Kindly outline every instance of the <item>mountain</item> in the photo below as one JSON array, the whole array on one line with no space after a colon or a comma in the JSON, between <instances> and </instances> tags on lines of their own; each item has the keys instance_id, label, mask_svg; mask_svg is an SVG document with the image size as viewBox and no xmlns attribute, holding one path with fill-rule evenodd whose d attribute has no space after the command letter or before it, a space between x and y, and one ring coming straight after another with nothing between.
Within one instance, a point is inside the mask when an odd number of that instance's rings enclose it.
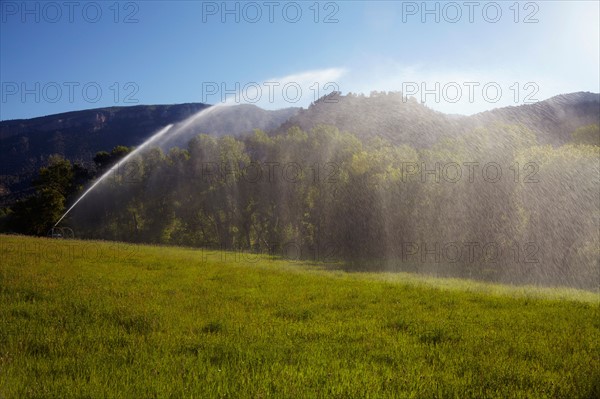
<instances>
[{"instance_id":1,"label":"mountain","mask_svg":"<svg viewBox=\"0 0 600 399\"><path fill-rule=\"evenodd\" d=\"M369 139L375 137L382 137L395 144L406 144L416 147L422 147L431 145L441 137L465 132L469 127L467 123L468 117L464 116L447 115L433 110L418 102L413 98L407 98L398 92L382 93L373 93L369 96L351 94L343 96L338 92L334 92L312 104L306 109L293 116L279 128L277 132L284 131L293 126L298 126L303 129L308 130L320 124L334 125L341 130L351 132L363 139Z\"/></svg>"},{"instance_id":2,"label":"mountain","mask_svg":"<svg viewBox=\"0 0 600 399\"><path fill-rule=\"evenodd\" d=\"M518 106L511 106L492 110L477 114L472 117L481 125L497 122L508 124L521 124L532 130L536 134L539 144L562 145L571 140L571 133L579 127L592 124L600 124L600 93L578 92L556 96L547 100L535 103Z\"/></svg>"},{"instance_id":3,"label":"mountain","mask_svg":"<svg viewBox=\"0 0 600 399\"><path fill-rule=\"evenodd\" d=\"M278 129L278 133L296 125L304 129L310 129L319 124L335 125L341 130L351 132L364 139L375 137L383 137L395 144L408 144L415 147L426 147L443 137L452 137L493 123L514 124L524 125L535 133L540 144L561 145L570 140L570 134L580 126L599 123L600 113L600 94L583 92L560 95L538 103L500 108L470 116L445 114L431 109L418 102L413 98L407 98L397 91L387 93L374 93L369 97L361 95L342 95L335 93L321 99L306 109L299 112Z\"/></svg>"},{"instance_id":4,"label":"mountain","mask_svg":"<svg viewBox=\"0 0 600 399\"><path fill-rule=\"evenodd\" d=\"M397 92L374 92L369 96L349 94L343 96L337 91L312 104L306 109L292 108L270 111L251 105L238 105L220 108L195 123L191 134L204 133L216 135L230 134L240 135L258 128L276 135L295 125L307 130L321 124L335 125L341 130L351 132L365 140L375 137L383 137L395 144L407 144L418 148L427 147L444 137L455 137L477 128L496 123L524 125L535 133L540 144L562 145L570 140L570 134L580 126L600 123L600 94L583 92L560 95L534 104L504 107L469 116L444 114L433 110L420 103ZM173 105L149 105L103 108L65 113L24 120L0 121L0 150L2 154L2 170L0 178L0 204L7 204L25 193L33 177L51 154L58 153L73 161L90 162L96 152L104 150L108 151L117 145L137 146L162 127L179 122L210 106L198 103ZM172 143L184 147L190 134L186 134Z\"/></svg>"},{"instance_id":5,"label":"mountain","mask_svg":"<svg viewBox=\"0 0 600 399\"><path fill-rule=\"evenodd\" d=\"M2 155L0 179L0 203L8 203L13 201L16 195L29 187L30 181L51 154L60 154L71 160L89 163L97 151L109 151L116 145L137 146L158 130L166 125L179 122L211 106L201 103L191 103L174 105L143 105L127 107L112 107L70 112L23 120L10 120L0 122L0 151ZM289 108L273 111L265 110L253 105L235 105L222 108L194 125L194 132L218 135L230 134L237 135L250 132L254 129L272 130L298 112L298 108Z\"/></svg>"}]
</instances>

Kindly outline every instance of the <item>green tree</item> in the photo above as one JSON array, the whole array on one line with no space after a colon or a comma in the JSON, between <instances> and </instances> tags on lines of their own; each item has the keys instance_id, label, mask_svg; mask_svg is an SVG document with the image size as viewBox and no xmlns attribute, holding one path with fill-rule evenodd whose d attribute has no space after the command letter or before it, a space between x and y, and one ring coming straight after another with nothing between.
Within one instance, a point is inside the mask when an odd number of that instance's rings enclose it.
<instances>
[{"instance_id":1,"label":"green tree","mask_svg":"<svg viewBox=\"0 0 600 399\"><path fill-rule=\"evenodd\" d=\"M120 145L113 148L110 153L103 151L97 152L93 159L97 171L99 175L103 174L110 167L116 163L130 153L135 148L131 147L123 146Z\"/></svg>"},{"instance_id":2,"label":"green tree","mask_svg":"<svg viewBox=\"0 0 600 399\"><path fill-rule=\"evenodd\" d=\"M65 209L66 197L74 192L74 188L73 183L74 173L72 164L61 156L57 155L49 156L48 166L40 168L38 177L33 183L36 191L34 195L24 200L18 202L14 205L11 226L15 231L22 233L37 235L46 235L49 230L60 217L63 213Z\"/></svg>"},{"instance_id":3,"label":"green tree","mask_svg":"<svg viewBox=\"0 0 600 399\"><path fill-rule=\"evenodd\" d=\"M576 144L580 144L600 146L600 125L596 124L592 124L578 128L572 134L572 141Z\"/></svg>"}]
</instances>

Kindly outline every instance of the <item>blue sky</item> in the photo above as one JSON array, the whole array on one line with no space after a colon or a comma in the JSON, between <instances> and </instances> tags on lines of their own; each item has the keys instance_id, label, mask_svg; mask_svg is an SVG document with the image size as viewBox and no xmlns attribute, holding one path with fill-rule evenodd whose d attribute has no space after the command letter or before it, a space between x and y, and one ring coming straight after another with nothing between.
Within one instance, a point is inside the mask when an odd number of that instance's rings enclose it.
<instances>
[{"instance_id":1,"label":"blue sky","mask_svg":"<svg viewBox=\"0 0 600 399\"><path fill-rule=\"evenodd\" d=\"M317 97L336 88L342 92L403 91L423 101L430 107L444 112L470 114L501 106L522 104L573 91L599 92L599 1L477 2L470 6L465 2L367 2L357 1L319 2L174 2L150 1L100 2L30 2L0 1L0 116L1 120L32 117L96 107L194 102L221 103L224 93L239 88L240 94L224 96L229 102L248 102L272 109L288 106L306 106Z\"/></svg>"}]
</instances>

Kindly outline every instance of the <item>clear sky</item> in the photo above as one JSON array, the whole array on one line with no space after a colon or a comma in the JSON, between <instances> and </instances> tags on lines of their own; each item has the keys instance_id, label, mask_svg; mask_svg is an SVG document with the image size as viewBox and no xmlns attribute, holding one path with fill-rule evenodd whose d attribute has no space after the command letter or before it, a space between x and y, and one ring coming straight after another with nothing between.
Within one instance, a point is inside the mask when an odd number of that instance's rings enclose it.
<instances>
[{"instance_id":1,"label":"clear sky","mask_svg":"<svg viewBox=\"0 0 600 399\"><path fill-rule=\"evenodd\" d=\"M599 1L399 2L388 1L288 2L268 1L246 2L78 1L30 2L0 1L0 120L26 118L68 111L109 106L195 102L219 103L225 93L240 89L239 95L227 94L228 101L250 102L269 109L291 106L306 106L317 97L337 88L340 92L402 91L443 112L470 114L499 106L516 105L574 91L599 92Z\"/></svg>"}]
</instances>

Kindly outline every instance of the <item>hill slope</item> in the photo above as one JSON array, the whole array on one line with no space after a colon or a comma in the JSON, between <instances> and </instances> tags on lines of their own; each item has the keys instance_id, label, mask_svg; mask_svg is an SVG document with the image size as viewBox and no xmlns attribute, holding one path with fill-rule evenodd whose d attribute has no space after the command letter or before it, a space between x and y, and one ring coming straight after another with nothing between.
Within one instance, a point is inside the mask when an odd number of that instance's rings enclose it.
<instances>
[{"instance_id":1,"label":"hill slope","mask_svg":"<svg viewBox=\"0 0 600 399\"><path fill-rule=\"evenodd\" d=\"M444 114L433 110L419 103L413 98L406 98L397 92L375 94L370 97L351 95L342 96L335 93L313 104L307 109L290 118L278 131L297 125L306 130L320 124L336 125L340 130L351 132L362 138L382 137L396 144L408 144L414 147L426 147L443 137L451 137L465 133L477 127L489 125L495 123L524 125L535 133L540 144L561 145L570 140L570 134L579 127L600 122L600 94L583 92L560 95L538 103L500 108L469 116Z\"/></svg>"},{"instance_id":2,"label":"hill slope","mask_svg":"<svg viewBox=\"0 0 600 399\"><path fill-rule=\"evenodd\" d=\"M310 265L241 254L99 242L0 236L0 316L4 322L0 332L0 396L7 398L50 397L329 397L450 397L473 398L538 397L592 398L600 395L600 319L597 294L565 291L570 299L558 300L561 292L548 289L531 292L480 284L397 275L350 274L310 269Z\"/></svg>"},{"instance_id":3,"label":"hill slope","mask_svg":"<svg viewBox=\"0 0 600 399\"><path fill-rule=\"evenodd\" d=\"M2 156L2 170L0 178L0 195L5 197L3 203L10 202L8 195L27 188L32 178L45 163L48 156L52 154L60 154L73 161L90 162L97 151L108 151L118 145L137 146L161 128L169 124L179 122L210 106L204 104L192 103L175 105L159 105L103 108L59 114L24 120L13 120L0 122L0 152ZM297 112L297 108L289 108L273 111L264 110L252 105L237 105L220 112L218 116L204 119L195 126L198 133L208 133L217 135L230 134L237 135L257 129L272 130Z\"/></svg>"},{"instance_id":4,"label":"hill slope","mask_svg":"<svg viewBox=\"0 0 600 399\"><path fill-rule=\"evenodd\" d=\"M411 98L407 99L400 93L380 93L369 97L334 93L321 99L306 109L292 108L270 111L251 105L236 105L203 120L195 126L195 132L219 135L228 134L239 135L257 129L279 133L295 125L307 130L321 124L334 125L341 130L351 132L363 139L382 137L395 144L406 144L416 147L427 147L444 137L453 137L493 123L521 124L535 132L540 144L561 145L570 140L570 134L579 127L600 122L600 94L579 92L558 96L533 104L501 108L471 116L447 115L430 109ZM58 153L73 161L90 162L95 152L112 149L116 145L137 146L166 124L179 122L207 107L207 104L159 105L103 108L53 115L25 120L0 121L0 151L3 155L0 179L0 203L9 204L20 196L49 155ZM180 146L186 147L186 142L175 142Z\"/></svg>"},{"instance_id":5,"label":"hill slope","mask_svg":"<svg viewBox=\"0 0 600 399\"><path fill-rule=\"evenodd\" d=\"M520 106L506 107L484 112L473 116L480 124L487 124L497 122L508 124L521 124L532 130L536 135L540 144L562 145L571 140L571 133L579 127L594 124L600 124L600 93L578 92L556 96L544 101Z\"/></svg>"}]
</instances>

